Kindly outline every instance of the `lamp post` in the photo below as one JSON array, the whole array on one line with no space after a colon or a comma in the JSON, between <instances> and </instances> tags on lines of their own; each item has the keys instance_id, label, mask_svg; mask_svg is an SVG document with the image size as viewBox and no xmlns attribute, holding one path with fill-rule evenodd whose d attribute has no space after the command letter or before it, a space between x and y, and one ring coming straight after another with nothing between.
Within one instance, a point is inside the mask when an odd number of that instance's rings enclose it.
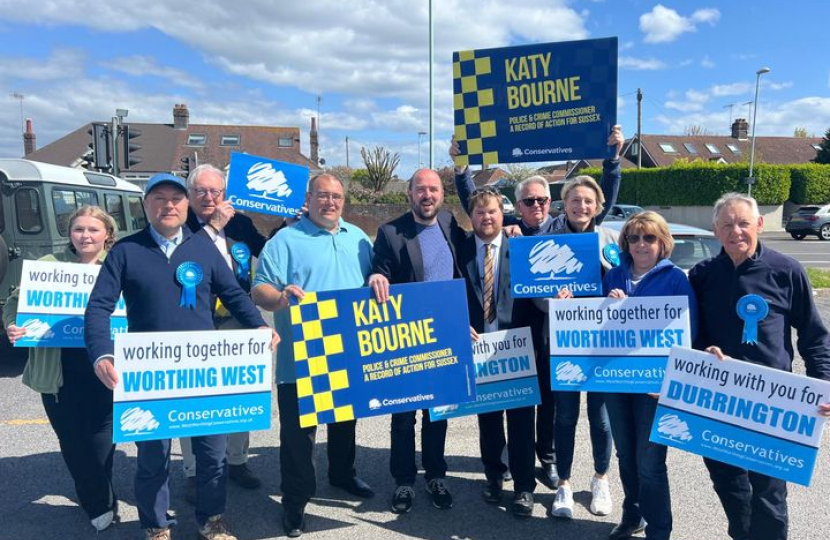
<instances>
[{"instance_id":1,"label":"lamp post","mask_svg":"<svg viewBox=\"0 0 830 540\"><path fill-rule=\"evenodd\" d=\"M422 136L423 136L427 134L427 132L423 131L419 131L418 134L418 169L423 168L422 159L421 161Z\"/></svg>"},{"instance_id":2,"label":"lamp post","mask_svg":"<svg viewBox=\"0 0 830 540\"><path fill-rule=\"evenodd\" d=\"M756 84L753 116L752 125L752 141L751 145L749 169L748 186L748 195L751 196L752 183L754 183L754 178L753 174L754 166L755 149L756 139L756 126L758 103L759 96L760 76L771 71L768 67L763 67L756 72Z\"/></svg>"}]
</instances>

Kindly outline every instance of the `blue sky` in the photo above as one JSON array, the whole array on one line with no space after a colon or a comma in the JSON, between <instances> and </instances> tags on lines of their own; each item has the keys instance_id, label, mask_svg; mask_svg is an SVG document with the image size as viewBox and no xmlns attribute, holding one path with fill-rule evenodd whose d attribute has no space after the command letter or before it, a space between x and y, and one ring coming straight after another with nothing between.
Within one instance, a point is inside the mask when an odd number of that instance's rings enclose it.
<instances>
[{"instance_id":1,"label":"blue sky","mask_svg":"<svg viewBox=\"0 0 830 540\"><path fill-rule=\"evenodd\" d=\"M0 0L0 90L0 157L22 155L20 101L11 94L22 94L23 116L33 118L39 147L90 121L110 119L117 107L129 109L129 122L172 122L172 105L186 102L193 123L301 126L304 152L308 153L308 127L321 95L321 154L329 165L346 164L345 137L350 138L350 166L359 166L359 147L381 145L401 154L400 176L409 176L418 164L418 132L428 130L428 25L426 0L309 0L303 3L278 0L117 2L113 0ZM762 78L757 134L790 136L798 126L821 137L830 125L830 63L826 51L829 4L826 0L753 1L523 0L435 0L435 166L448 164L446 150L452 130L451 51L543 42L618 36L620 45L618 119L628 137L636 130L636 89L643 88L643 132L679 134L693 124L715 134L728 134L730 114L745 117L754 94L756 70L765 66L772 70ZM420 160L427 162L428 138L423 137Z\"/></svg>"}]
</instances>

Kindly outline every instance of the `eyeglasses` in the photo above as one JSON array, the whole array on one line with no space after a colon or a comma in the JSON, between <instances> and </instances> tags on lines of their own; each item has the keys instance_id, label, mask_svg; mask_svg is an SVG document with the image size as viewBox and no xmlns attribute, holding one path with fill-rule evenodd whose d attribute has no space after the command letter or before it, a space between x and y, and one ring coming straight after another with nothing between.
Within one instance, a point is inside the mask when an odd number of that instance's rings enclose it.
<instances>
[{"instance_id":1,"label":"eyeglasses","mask_svg":"<svg viewBox=\"0 0 830 540\"><path fill-rule=\"evenodd\" d=\"M193 191L197 197L202 198L206 197L209 193L214 199L218 197L225 191L224 189L220 190L214 189L203 189L194 189Z\"/></svg>"},{"instance_id":2,"label":"eyeglasses","mask_svg":"<svg viewBox=\"0 0 830 540\"><path fill-rule=\"evenodd\" d=\"M543 206L548 203L550 199L547 197L537 197L535 198L531 197L529 198L525 198L521 199L522 203L526 206L531 207L535 205L533 204L538 204L539 206Z\"/></svg>"},{"instance_id":3,"label":"eyeglasses","mask_svg":"<svg viewBox=\"0 0 830 540\"><path fill-rule=\"evenodd\" d=\"M641 238L646 244L655 244L658 240L658 236L651 234L640 235L634 234L627 234L626 237L627 242L631 245L634 245L640 242Z\"/></svg>"},{"instance_id":4,"label":"eyeglasses","mask_svg":"<svg viewBox=\"0 0 830 540\"><path fill-rule=\"evenodd\" d=\"M343 194L337 193L319 192L315 192L314 196L318 202L325 202L329 200L336 202L341 202L344 198Z\"/></svg>"}]
</instances>

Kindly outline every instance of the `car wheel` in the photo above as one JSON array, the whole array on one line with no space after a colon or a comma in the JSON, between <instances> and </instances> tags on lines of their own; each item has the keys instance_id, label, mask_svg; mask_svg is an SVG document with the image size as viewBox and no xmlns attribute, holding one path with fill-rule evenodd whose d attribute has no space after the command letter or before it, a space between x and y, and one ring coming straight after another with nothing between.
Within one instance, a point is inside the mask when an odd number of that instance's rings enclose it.
<instances>
[{"instance_id":1,"label":"car wheel","mask_svg":"<svg viewBox=\"0 0 830 540\"><path fill-rule=\"evenodd\" d=\"M804 233L790 233L792 238L796 240L803 240L806 236L806 234Z\"/></svg>"},{"instance_id":2,"label":"car wheel","mask_svg":"<svg viewBox=\"0 0 830 540\"><path fill-rule=\"evenodd\" d=\"M826 241L830 240L830 223L827 223L821 226L819 233L819 238L824 241Z\"/></svg>"}]
</instances>

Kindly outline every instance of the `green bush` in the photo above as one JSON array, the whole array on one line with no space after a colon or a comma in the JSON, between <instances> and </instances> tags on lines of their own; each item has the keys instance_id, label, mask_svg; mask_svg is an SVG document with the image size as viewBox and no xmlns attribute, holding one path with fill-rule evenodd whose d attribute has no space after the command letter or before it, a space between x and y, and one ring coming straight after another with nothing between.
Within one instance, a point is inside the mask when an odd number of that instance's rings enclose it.
<instances>
[{"instance_id":1,"label":"green bush","mask_svg":"<svg viewBox=\"0 0 830 540\"><path fill-rule=\"evenodd\" d=\"M710 206L723 194L731 191L746 192L747 187L743 180L748 176L748 163L724 164L681 161L665 168L623 169L622 178L618 202L643 206ZM790 196L790 170L792 166L784 165L757 164L754 170L756 182L752 190L753 195L761 205L781 205ZM601 170L597 168L580 171L597 179L601 178Z\"/></svg>"},{"instance_id":2,"label":"green bush","mask_svg":"<svg viewBox=\"0 0 830 540\"><path fill-rule=\"evenodd\" d=\"M803 164L791 166L791 174L792 184L790 196L790 200L797 204L825 204L830 202L830 165L818 164Z\"/></svg>"}]
</instances>

